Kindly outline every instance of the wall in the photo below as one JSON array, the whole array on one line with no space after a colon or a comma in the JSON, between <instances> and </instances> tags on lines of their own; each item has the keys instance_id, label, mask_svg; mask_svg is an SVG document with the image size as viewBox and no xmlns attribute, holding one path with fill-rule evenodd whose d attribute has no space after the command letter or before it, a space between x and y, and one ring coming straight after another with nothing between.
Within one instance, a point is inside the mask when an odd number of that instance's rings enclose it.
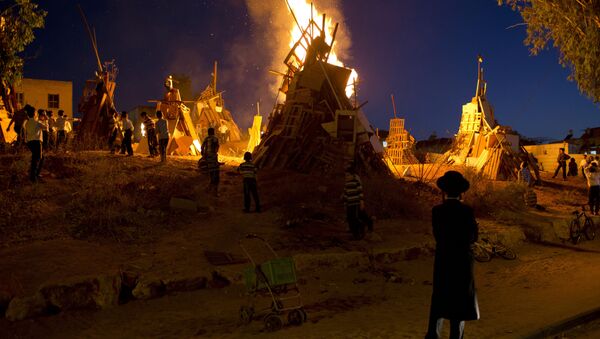
<instances>
[{"instance_id":1,"label":"wall","mask_svg":"<svg viewBox=\"0 0 600 339\"><path fill-rule=\"evenodd\" d=\"M565 152L576 159L577 164L583 158L583 154L576 154L579 150L579 146L563 142L559 143L525 146L524 148L530 153L534 155L537 159L543 170L548 171L554 171L557 166L557 159L558 153L560 148L565 148Z\"/></svg>"},{"instance_id":2,"label":"wall","mask_svg":"<svg viewBox=\"0 0 600 339\"><path fill-rule=\"evenodd\" d=\"M72 81L64 81L46 80L25 78L14 88L18 96L19 92L24 94L24 104L28 104L32 106L36 109L52 110L56 119L58 109L62 109L68 117L73 117L73 100ZM48 108L48 94L59 94L59 107L57 108Z\"/></svg>"}]
</instances>

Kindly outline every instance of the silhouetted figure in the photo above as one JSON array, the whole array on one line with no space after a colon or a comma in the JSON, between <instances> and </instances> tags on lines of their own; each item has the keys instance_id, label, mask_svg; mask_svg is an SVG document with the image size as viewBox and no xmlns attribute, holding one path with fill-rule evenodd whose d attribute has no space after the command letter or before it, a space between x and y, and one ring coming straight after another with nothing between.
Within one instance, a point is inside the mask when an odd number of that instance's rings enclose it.
<instances>
[{"instance_id":1,"label":"silhouetted figure","mask_svg":"<svg viewBox=\"0 0 600 339\"><path fill-rule=\"evenodd\" d=\"M123 126L123 130L124 134L123 137L121 153L127 152L127 156L133 156L132 139L134 128L133 123L128 118L128 114L125 110L121 114L121 118Z\"/></svg>"},{"instance_id":2,"label":"silhouetted figure","mask_svg":"<svg viewBox=\"0 0 600 339\"><path fill-rule=\"evenodd\" d=\"M349 228L355 240L361 240L365 235L365 224L370 232L373 230L373 220L365 211L363 191L362 183L359 176L356 172L354 164L350 164L347 169L345 175L345 181L343 199L346 210L346 215Z\"/></svg>"},{"instance_id":3,"label":"silhouetted figure","mask_svg":"<svg viewBox=\"0 0 600 339\"><path fill-rule=\"evenodd\" d=\"M155 112L158 119L156 123L156 128L158 136L158 141L160 157L162 163L166 162L166 151L168 144L169 138L168 123L166 119L163 119L162 111L158 110L160 111Z\"/></svg>"},{"instance_id":4,"label":"silhouetted figure","mask_svg":"<svg viewBox=\"0 0 600 339\"><path fill-rule=\"evenodd\" d=\"M478 238L478 226L471 207L465 205L459 200L461 195L469 189L469 182L459 173L455 171L448 171L437 181L437 185L443 192L445 202L432 208L432 218L433 232L436 242L433 281L433 289L428 330L425 339L439 339L441 335L444 319L450 320L450 339L463 339L464 329L464 321L479 319L479 312L474 281L473 268L473 255L471 246Z\"/></svg>"},{"instance_id":5,"label":"silhouetted figure","mask_svg":"<svg viewBox=\"0 0 600 339\"><path fill-rule=\"evenodd\" d=\"M588 201L590 208L591 213L598 215L600 210L600 169L595 161L591 163L591 164L584 169L587 180L589 191L589 199Z\"/></svg>"},{"instance_id":6,"label":"silhouetted figure","mask_svg":"<svg viewBox=\"0 0 600 339\"><path fill-rule=\"evenodd\" d=\"M61 144L66 143L67 139L67 133L69 132L68 127L68 120L63 111L59 109L58 113L58 117L56 120L55 125L57 133L56 146L56 150L58 151L60 147Z\"/></svg>"},{"instance_id":7,"label":"silhouetted figure","mask_svg":"<svg viewBox=\"0 0 600 339\"><path fill-rule=\"evenodd\" d=\"M207 130L208 136L204 140L201 146L201 153L202 157L206 160L207 168L209 175L209 185L208 190L218 196L219 174L219 166L218 159L219 143L218 139L215 135L215 131L212 127Z\"/></svg>"},{"instance_id":8,"label":"silhouetted figure","mask_svg":"<svg viewBox=\"0 0 600 339\"><path fill-rule=\"evenodd\" d=\"M7 127L6 131L9 132L12 125L14 130L17 135L17 146L20 147L23 143L24 136L24 132L23 128L25 123L28 119L27 113L24 109L20 109L15 112L12 117Z\"/></svg>"},{"instance_id":9,"label":"silhouetted figure","mask_svg":"<svg viewBox=\"0 0 600 339\"><path fill-rule=\"evenodd\" d=\"M108 122L109 123L109 127L108 129L109 131L108 144L111 155L115 153L115 142L120 131L119 122L119 115L117 111L114 111L111 118L110 118Z\"/></svg>"},{"instance_id":10,"label":"silhouetted figure","mask_svg":"<svg viewBox=\"0 0 600 339\"><path fill-rule=\"evenodd\" d=\"M156 133L155 124L153 120L148 116L146 112L142 112L140 115L143 120L143 122L147 139L149 152L149 157L155 157L157 154L157 145L158 143Z\"/></svg>"},{"instance_id":11,"label":"silhouetted figure","mask_svg":"<svg viewBox=\"0 0 600 339\"><path fill-rule=\"evenodd\" d=\"M257 171L256 167L252 161L252 154L249 152L245 152L244 157L244 161L238 168L238 172L242 175L243 179L244 211L246 213L250 212L251 196L254 200L255 206L255 211L260 214L261 210L257 187L256 173Z\"/></svg>"},{"instance_id":12,"label":"silhouetted figure","mask_svg":"<svg viewBox=\"0 0 600 339\"><path fill-rule=\"evenodd\" d=\"M568 164L568 176L577 176L578 174L578 167L576 162L574 158L571 158Z\"/></svg>"},{"instance_id":13,"label":"silhouetted figure","mask_svg":"<svg viewBox=\"0 0 600 339\"><path fill-rule=\"evenodd\" d=\"M30 180L34 183L38 181L43 163L43 150L42 148L44 124L35 119L35 108L27 104L24 109L29 119L25 123L24 127L25 129L27 145L32 154L30 169Z\"/></svg>"},{"instance_id":14,"label":"silhouetted figure","mask_svg":"<svg viewBox=\"0 0 600 339\"><path fill-rule=\"evenodd\" d=\"M558 174L561 168L562 170L563 176L563 180L566 180L566 172L567 162L571 157L565 153L565 149L560 147L557 159L557 161L558 165L552 178L555 178Z\"/></svg>"}]
</instances>

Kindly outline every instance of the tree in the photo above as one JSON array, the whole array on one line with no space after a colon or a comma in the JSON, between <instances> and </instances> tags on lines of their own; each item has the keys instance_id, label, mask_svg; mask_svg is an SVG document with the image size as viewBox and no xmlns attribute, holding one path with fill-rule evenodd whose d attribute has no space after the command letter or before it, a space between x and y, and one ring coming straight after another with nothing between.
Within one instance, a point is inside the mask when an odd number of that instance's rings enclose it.
<instances>
[{"instance_id":1,"label":"tree","mask_svg":"<svg viewBox=\"0 0 600 339\"><path fill-rule=\"evenodd\" d=\"M22 78L23 64L23 59L20 55L25 49L34 39L34 30L40 28L44 28L44 19L47 13L46 11L39 9L37 4L33 3L29 0L14 0L14 2L3 1L0 5L0 78L3 84L12 84Z\"/></svg>"},{"instance_id":2,"label":"tree","mask_svg":"<svg viewBox=\"0 0 600 339\"><path fill-rule=\"evenodd\" d=\"M13 92L13 84L21 79L23 70L23 59L20 55L25 49L34 39L34 29L43 27L46 14L45 10L37 9L38 5L27 0L15 0L14 3L3 1L0 5L0 99L4 104L5 109L11 114L17 106L16 99Z\"/></svg>"},{"instance_id":3,"label":"tree","mask_svg":"<svg viewBox=\"0 0 600 339\"><path fill-rule=\"evenodd\" d=\"M527 36L524 41L525 45L529 47L530 52L534 55L547 48L551 41L560 52L559 63L570 70L569 80L575 80L580 91L596 103L600 102L600 1L596 0L498 0L499 5L505 5L520 13L527 27Z\"/></svg>"}]
</instances>

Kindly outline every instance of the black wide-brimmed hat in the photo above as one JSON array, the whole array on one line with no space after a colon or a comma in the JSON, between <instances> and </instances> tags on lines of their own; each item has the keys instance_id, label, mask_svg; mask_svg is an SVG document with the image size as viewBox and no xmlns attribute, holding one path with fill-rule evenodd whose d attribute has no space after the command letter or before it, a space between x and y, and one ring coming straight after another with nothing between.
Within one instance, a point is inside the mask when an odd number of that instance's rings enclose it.
<instances>
[{"instance_id":1,"label":"black wide-brimmed hat","mask_svg":"<svg viewBox=\"0 0 600 339\"><path fill-rule=\"evenodd\" d=\"M437 186L443 191L448 194L454 195L458 195L465 192L469 189L470 185L468 181L464 178L462 174L456 171L447 171L444 175L437 180Z\"/></svg>"}]
</instances>

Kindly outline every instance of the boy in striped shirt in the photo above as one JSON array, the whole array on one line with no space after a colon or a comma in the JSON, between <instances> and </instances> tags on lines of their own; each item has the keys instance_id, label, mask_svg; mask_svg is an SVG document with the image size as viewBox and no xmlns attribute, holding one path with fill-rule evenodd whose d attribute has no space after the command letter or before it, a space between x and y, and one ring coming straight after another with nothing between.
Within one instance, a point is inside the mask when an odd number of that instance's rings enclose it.
<instances>
[{"instance_id":1,"label":"boy in striped shirt","mask_svg":"<svg viewBox=\"0 0 600 339\"><path fill-rule=\"evenodd\" d=\"M363 190L360 178L356 172L353 164L348 166L345 176L345 181L343 199L346 209L347 221L351 232L354 238L358 240L363 238L365 234L365 223L367 226L370 233L373 229L373 222L364 209Z\"/></svg>"},{"instance_id":2,"label":"boy in striped shirt","mask_svg":"<svg viewBox=\"0 0 600 339\"><path fill-rule=\"evenodd\" d=\"M252 155L250 152L246 152L244 155L245 162L241 164L238 168L238 172L242 175L243 179L244 207L244 212L246 213L250 212L251 196L254 200L256 209L255 210L258 214L261 211L257 188L256 174L257 170L255 165L252 162Z\"/></svg>"}]
</instances>

